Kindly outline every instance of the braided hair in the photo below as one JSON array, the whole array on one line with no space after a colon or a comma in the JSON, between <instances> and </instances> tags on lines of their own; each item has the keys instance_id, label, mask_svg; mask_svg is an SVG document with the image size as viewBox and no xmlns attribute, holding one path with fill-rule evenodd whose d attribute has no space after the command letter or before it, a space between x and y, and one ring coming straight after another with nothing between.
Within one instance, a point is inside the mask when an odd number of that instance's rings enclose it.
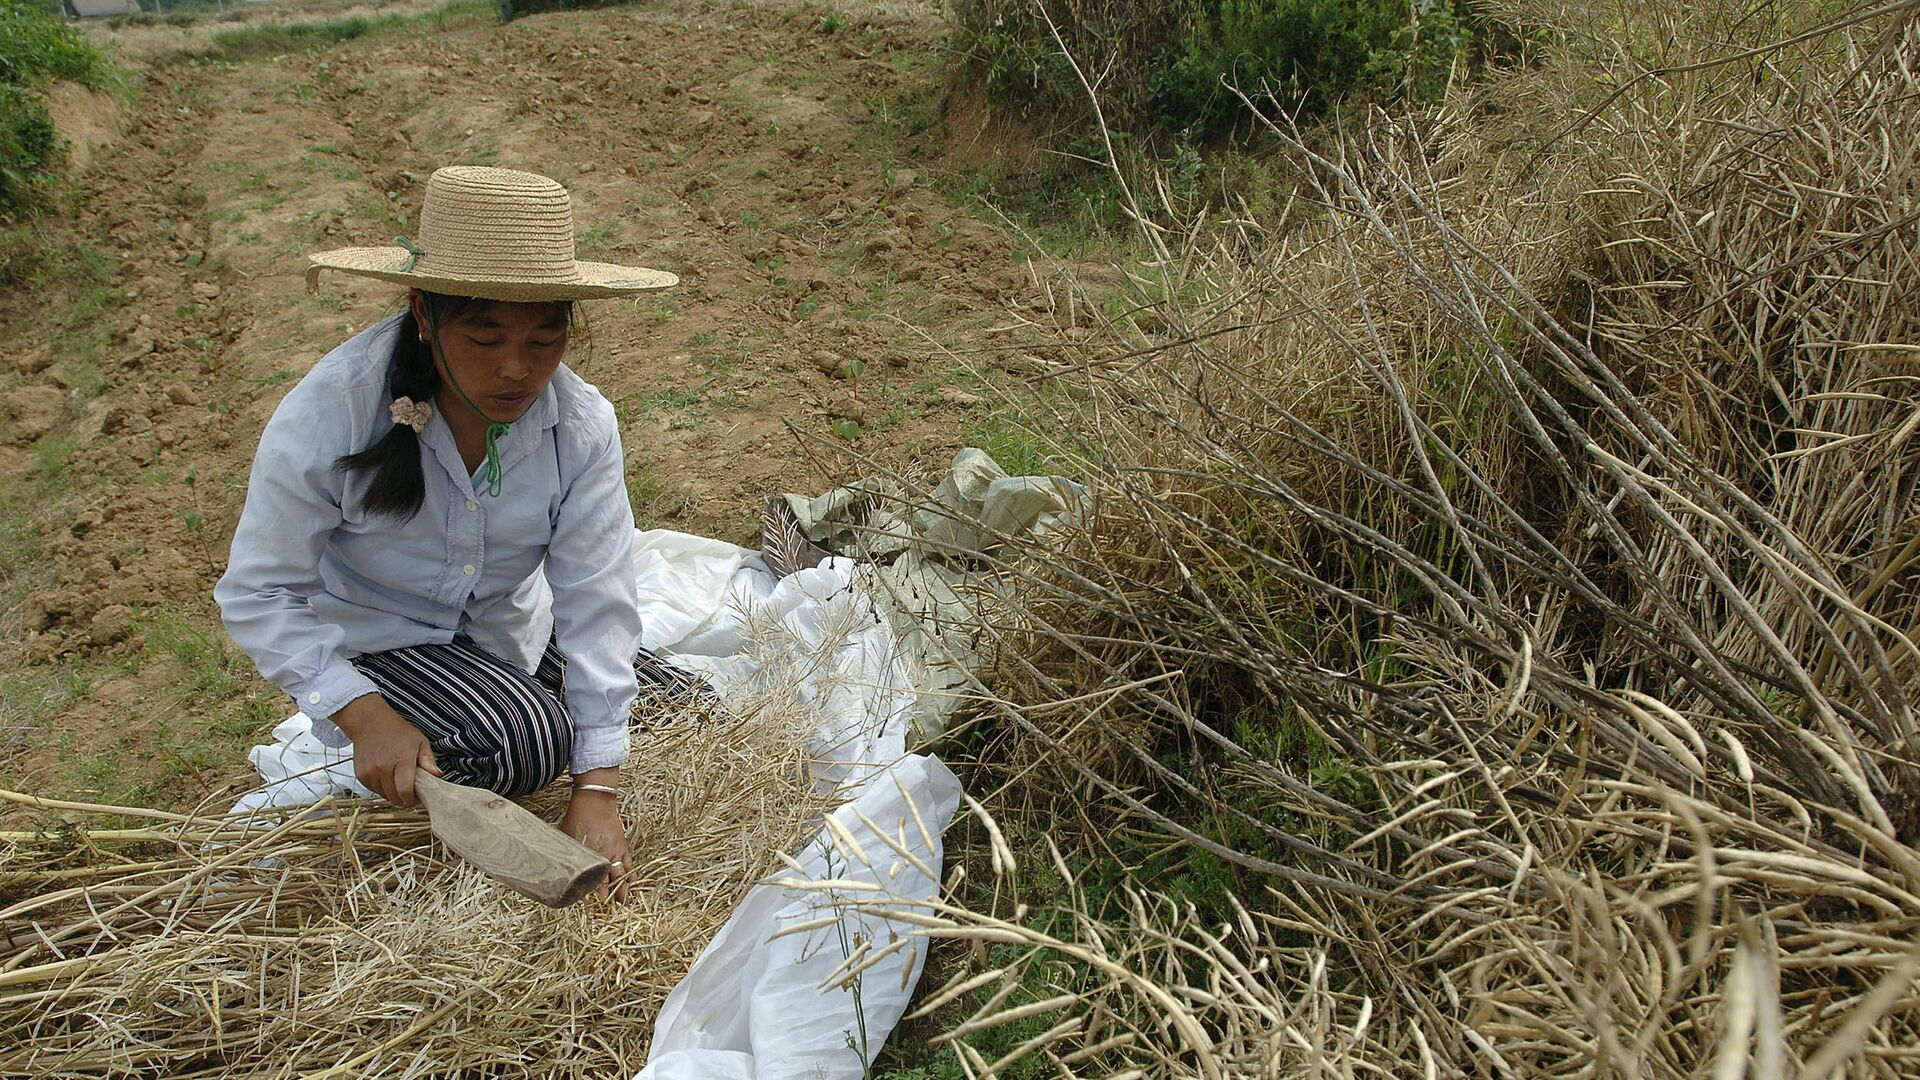
<instances>
[{"instance_id":1,"label":"braided hair","mask_svg":"<svg viewBox=\"0 0 1920 1080\"><path fill-rule=\"evenodd\" d=\"M353 473L373 471L373 477L361 503L368 513L388 515L403 523L413 518L425 501L425 482L417 432L405 424L394 424L378 439L362 451L338 457L333 464L334 471ZM404 310L388 367L389 398L407 397L419 402L434 402L442 379L410 303ZM481 299L421 292L429 318L433 326L443 326L467 310L489 302Z\"/></svg>"}]
</instances>

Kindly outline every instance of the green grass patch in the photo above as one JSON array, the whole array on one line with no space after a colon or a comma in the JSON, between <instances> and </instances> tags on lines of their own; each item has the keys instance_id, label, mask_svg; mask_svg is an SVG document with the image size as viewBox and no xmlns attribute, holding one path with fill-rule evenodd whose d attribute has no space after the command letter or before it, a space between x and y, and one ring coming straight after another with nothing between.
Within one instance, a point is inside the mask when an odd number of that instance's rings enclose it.
<instances>
[{"instance_id":1,"label":"green grass patch","mask_svg":"<svg viewBox=\"0 0 1920 1080\"><path fill-rule=\"evenodd\" d=\"M63 763L55 777L55 787L87 798L131 805L172 806L195 800L205 787L197 778L205 771L232 768L245 761L245 751L286 714L284 697L257 677L249 660L228 644L225 634L175 610L139 612L133 625L142 649L134 663L143 668L157 664L177 672L164 694L172 698L143 723L130 725L109 744L83 750L66 732L58 736ZM37 694L32 700L39 711L61 708L87 692L79 676L68 676L62 685L51 669L37 669L16 677Z\"/></svg>"},{"instance_id":2,"label":"green grass patch","mask_svg":"<svg viewBox=\"0 0 1920 1080\"><path fill-rule=\"evenodd\" d=\"M650 419L663 420L671 423L688 424L699 418L694 414L705 411L698 408L704 404L726 404L737 399L737 392L723 389L715 398L709 398L708 393L715 383L732 373L732 368L723 364L697 383L684 384L672 379L649 392L631 399L631 407Z\"/></svg>"},{"instance_id":3,"label":"green grass patch","mask_svg":"<svg viewBox=\"0 0 1920 1080\"><path fill-rule=\"evenodd\" d=\"M1044 475L1052 470L1055 455L1049 444L1007 410L997 410L968 425L966 429L966 442L984 450L1011 476Z\"/></svg>"},{"instance_id":4,"label":"green grass patch","mask_svg":"<svg viewBox=\"0 0 1920 1080\"><path fill-rule=\"evenodd\" d=\"M113 68L96 48L52 11L20 0L0 0L0 81L13 85L36 86L63 79L104 87L116 78Z\"/></svg>"},{"instance_id":5,"label":"green grass patch","mask_svg":"<svg viewBox=\"0 0 1920 1080\"><path fill-rule=\"evenodd\" d=\"M634 403L646 416L655 417L661 413L687 409L698 403L707 383L690 386L684 386L670 381L665 385L636 398Z\"/></svg>"},{"instance_id":6,"label":"green grass patch","mask_svg":"<svg viewBox=\"0 0 1920 1080\"><path fill-rule=\"evenodd\" d=\"M24 483L0 481L0 607L12 610L45 572L42 541L34 513L43 492L37 478Z\"/></svg>"},{"instance_id":7,"label":"green grass patch","mask_svg":"<svg viewBox=\"0 0 1920 1080\"><path fill-rule=\"evenodd\" d=\"M122 300L109 285L117 263L113 259L88 246L72 242L65 231L46 219L0 230L0 285L61 297L57 310L58 329L49 342L56 363L78 361L98 368L114 332L115 314Z\"/></svg>"},{"instance_id":8,"label":"green grass patch","mask_svg":"<svg viewBox=\"0 0 1920 1080\"><path fill-rule=\"evenodd\" d=\"M147 659L171 659L183 669L184 677L177 685L181 694L222 699L233 697L253 670L247 659L229 646L224 634L198 626L183 615L173 611L153 611L142 614L136 622Z\"/></svg>"},{"instance_id":9,"label":"green grass patch","mask_svg":"<svg viewBox=\"0 0 1920 1080\"><path fill-rule=\"evenodd\" d=\"M1053 12L1061 38L1034 9L991 0L959 0L952 8L955 53L967 57L973 76L985 85L992 108L1022 117L1075 124L1084 150L1098 138L1081 75L1098 59L1104 116L1119 132L1184 134L1199 139L1250 126L1247 108L1225 84L1237 86L1269 110L1309 121L1354 98L1390 101L1433 99L1457 68L1477 67L1517 44L1509 30L1475 15L1465 0L1186 0L1137 8L1121 23L1108 17L1109 9L1085 0L1069 0Z\"/></svg>"},{"instance_id":10,"label":"green grass patch","mask_svg":"<svg viewBox=\"0 0 1920 1080\"><path fill-rule=\"evenodd\" d=\"M637 528L646 529L658 528L685 506L686 499L674 490L664 474L652 462L642 462L628 467L627 488Z\"/></svg>"},{"instance_id":11,"label":"green grass patch","mask_svg":"<svg viewBox=\"0 0 1920 1080\"><path fill-rule=\"evenodd\" d=\"M92 685L89 673L77 666L64 665L58 668L42 667L0 676L0 756L23 749L48 728L50 721L73 702L86 694Z\"/></svg>"},{"instance_id":12,"label":"green grass patch","mask_svg":"<svg viewBox=\"0 0 1920 1080\"><path fill-rule=\"evenodd\" d=\"M55 778L55 787L81 797L115 804L164 807L192 805L205 789L201 774L244 764L246 749L283 716L280 700L262 692L238 698L222 708L202 709L194 697L150 723L134 726L118 736L111 746L85 752L63 738L62 745L64 763Z\"/></svg>"},{"instance_id":13,"label":"green grass patch","mask_svg":"<svg viewBox=\"0 0 1920 1080\"><path fill-rule=\"evenodd\" d=\"M576 246L582 254L599 254L607 252L617 227L614 223L602 223L594 226L580 229L576 235Z\"/></svg>"},{"instance_id":14,"label":"green grass patch","mask_svg":"<svg viewBox=\"0 0 1920 1080\"><path fill-rule=\"evenodd\" d=\"M320 21L264 26L249 26L214 32L212 48L195 54L198 59L234 62L327 49L349 40L411 26L439 29L490 23L496 19L497 5L489 0L452 0L444 6L426 13L406 15L350 16Z\"/></svg>"},{"instance_id":15,"label":"green grass patch","mask_svg":"<svg viewBox=\"0 0 1920 1080\"><path fill-rule=\"evenodd\" d=\"M37 478L42 485L53 485L62 483L67 479L77 447L73 437L58 433L47 435L36 441L33 447Z\"/></svg>"}]
</instances>

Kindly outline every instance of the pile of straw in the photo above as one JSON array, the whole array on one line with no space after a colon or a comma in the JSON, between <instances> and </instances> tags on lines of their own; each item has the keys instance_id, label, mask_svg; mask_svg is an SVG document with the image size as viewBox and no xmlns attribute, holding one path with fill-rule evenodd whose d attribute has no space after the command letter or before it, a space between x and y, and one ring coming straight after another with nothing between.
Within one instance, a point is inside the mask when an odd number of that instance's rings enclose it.
<instances>
[{"instance_id":1,"label":"pile of straw","mask_svg":"<svg viewBox=\"0 0 1920 1080\"><path fill-rule=\"evenodd\" d=\"M1019 741L1016 762L1046 756L1100 843L1118 810L1225 866L1242 889L1210 915L1140 893L1107 906L1080 893L1064 859L1041 868L1077 915L1065 937L1031 920L944 907L927 918L932 932L1029 946L951 999L980 1005L967 1031L1043 1015L1059 1022L996 1060L962 1049L972 1073L1057 1067L1071 1074L1546 1076L1910 1076L1920 1069L1920 651L1913 640L1920 569L1920 36L1911 2L1833 15L1831 5L1705 3L1516 11L1525 26L1554 28L1536 67L1455 93L1433 113L1355 122L1335 139L1271 133L1300 193L1283 214L1180 224L1163 186L1132 189L1150 254L1134 272L1139 305L1121 313L1064 287L1053 320L1028 327L1053 412L1030 426L1102 494L1081 543L1007 568L1021 598L980 629L1001 645L993 709Z\"/></svg>"},{"instance_id":2,"label":"pile of straw","mask_svg":"<svg viewBox=\"0 0 1920 1080\"><path fill-rule=\"evenodd\" d=\"M0 870L0 1074L43 1077L192 1076L632 1075L642 1066L659 1005L750 887L814 831L828 802L807 778L807 737L818 725L791 695L771 692L724 714L675 716L636 736L622 803L633 841L632 901L614 908L594 898L555 912L493 884L431 842L423 812L349 800L286 812L266 823L115 807L38 803L70 823L46 832L9 834ZM564 796L552 790L530 805L556 818ZM92 827L114 816L141 819L136 827Z\"/></svg>"}]
</instances>

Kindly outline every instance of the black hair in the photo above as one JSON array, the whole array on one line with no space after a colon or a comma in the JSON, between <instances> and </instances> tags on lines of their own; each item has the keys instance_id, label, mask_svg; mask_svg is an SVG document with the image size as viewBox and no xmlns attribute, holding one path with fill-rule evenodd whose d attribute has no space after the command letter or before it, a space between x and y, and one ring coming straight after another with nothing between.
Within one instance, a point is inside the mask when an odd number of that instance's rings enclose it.
<instances>
[{"instance_id":1,"label":"black hair","mask_svg":"<svg viewBox=\"0 0 1920 1080\"><path fill-rule=\"evenodd\" d=\"M388 515L400 522L408 521L419 511L425 500L425 482L418 435L407 425L393 424L366 449L336 458L332 469L350 474L372 470L373 476L360 505L370 514ZM434 402L442 379L410 303L403 310L388 367L389 399L406 397L418 402ZM430 325L441 329L467 311L491 301L421 291ZM568 301L566 315L569 327L574 326L577 307Z\"/></svg>"}]
</instances>

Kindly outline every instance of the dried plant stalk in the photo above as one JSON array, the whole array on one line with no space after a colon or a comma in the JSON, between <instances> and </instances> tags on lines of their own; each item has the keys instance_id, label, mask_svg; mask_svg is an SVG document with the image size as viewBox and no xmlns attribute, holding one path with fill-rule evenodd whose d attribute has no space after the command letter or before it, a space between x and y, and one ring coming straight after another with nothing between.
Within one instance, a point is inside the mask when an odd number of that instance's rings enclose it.
<instances>
[{"instance_id":1,"label":"dried plant stalk","mask_svg":"<svg viewBox=\"0 0 1920 1080\"><path fill-rule=\"evenodd\" d=\"M622 810L633 832L632 901L617 908L591 898L574 908L552 911L493 884L434 845L421 812L346 800L235 821L215 815L176 815L142 828L88 831L85 808L67 807L68 825L42 834L14 834L0 856L0 1074L45 1077L152 1076L517 1076L630 1075L643 1065L658 1006L751 886L812 833L833 796L809 779L807 739L819 724L779 672L769 670L767 690L733 710L703 716L681 708L635 738ZM555 789L535 798L533 807L555 817L565 796Z\"/></svg>"},{"instance_id":2,"label":"dried plant stalk","mask_svg":"<svg viewBox=\"0 0 1920 1080\"><path fill-rule=\"evenodd\" d=\"M929 933L1027 945L1034 964L1067 962L1078 1001L1043 1038L998 1061L959 1050L974 1076L1042 1065L1072 1074L1642 1076L1911 1075L1920 1065L1920 734L1917 730L1920 430L1920 38L1907 3L1850 10L1706 5L1558 9L1528 22L1563 29L1537 68L1469 87L1426 114L1355 121L1337 139L1270 132L1300 188L1286 213L1179 223L1154 184L1133 184L1146 250L1137 309L1116 315L1057 267L1055 321L1029 321L1022 347L1042 361L1029 431L1097 493L1081 535L1003 560L1010 599L975 628L1000 659L982 694L1015 745L1016 780L1046 761L1059 811L1128 815L1271 886L1228 898L1229 925L1143 892L1119 909L1084 903L1073 934L1044 933L1009 910L936 909ZM1023 991L969 1021L978 1029L1035 999Z\"/></svg>"}]
</instances>

